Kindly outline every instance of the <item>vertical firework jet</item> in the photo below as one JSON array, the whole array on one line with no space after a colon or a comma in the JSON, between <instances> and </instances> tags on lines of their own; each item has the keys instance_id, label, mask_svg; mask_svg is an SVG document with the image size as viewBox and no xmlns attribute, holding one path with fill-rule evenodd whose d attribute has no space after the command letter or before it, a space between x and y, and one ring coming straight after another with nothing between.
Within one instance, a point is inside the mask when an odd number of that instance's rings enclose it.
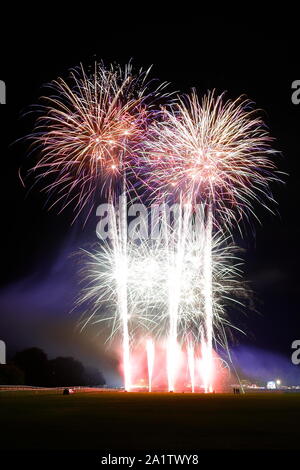
<instances>
[{"instance_id":1,"label":"vertical firework jet","mask_svg":"<svg viewBox=\"0 0 300 470\"><path fill-rule=\"evenodd\" d=\"M193 394L195 390L195 365L194 348L193 344L189 344L188 347L188 363L190 376L191 384L191 390Z\"/></svg>"},{"instance_id":2,"label":"vertical firework jet","mask_svg":"<svg viewBox=\"0 0 300 470\"><path fill-rule=\"evenodd\" d=\"M271 140L262 120L252 108L250 101L239 98L235 101L225 100L224 95L216 96L210 93L200 102L194 90L191 95L179 98L178 102L162 109L160 119L152 123L144 147L144 156L149 176L145 182L153 198L159 201L183 201L195 207L198 201L205 205L206 222L205 245L203 262L204 268L205 323L204 346L208 375L211 375L213 323L212 274L211 248L213 233L213 225L229 229L243 217L253 214L252 203L256 201L265 205L273 201L270 185L271 181L277 181L274 162L268 157L275 152L271 148Z\"/></svg>"},{"instance_id":3,"label":"vertical firework jet","mask_svg":"<svg viewBox=\"0 0 300 470\"><path fill-rule=\"evenodd\" d=\"M153 374L154 362L155 352L154 343L152 339L148 339L146 343L147 356L148 376L148 389L150 393L152 390L152 380Z\"/></svg>"},{"instance_id":4,"label":"vertical firework jet","mask_svg":"<svg viewBox=\"0 0 300 470\"><path fill-rule=\"evenodd\" d=\"M34 146L41 156L34 168L38 179L49 181L44 190L54 196L54 205L61 203L63 209L69 204L74 203L75 218L88 206L89 214L101 196L108 198L118 196L122 189L124 170L128 168L137 144L142 140L151 111L150 95L154 101L165 84L163 84L150 94L150 84L147 80L148 72L140 71L138 75L133 74L131 65L127 65L124 69L118 66L107 68L96 63L93 73L88 73L81 67L72 71L68 82L61 78L50 84L51 96L41 98L45 104L41 108L42 115L38 120L32 138Z\"/></svg>"},{"instance_id":5,"label":"vertical firework jet","mask_svg":"<svg viewBox=\"0 0 300 470\"><path fill-rule=\"evenodd\" d=\"M208 209L207 220L205 229L204 242L203 270L204 288L204 301L205 323L205 335L202 339L202 348L208 353L202 355L205 359L205 367L204 371L205 377L205 390L208 391L208 385L212 390L212 368L213 370L212 361L213 361L212 352L213 324L213 285L212 272L213 268L212 261L212 250L213 224L212 217L213 219L211 204L209 204Z\"/></svg>"},{"instance_id":6,"label":"vertical firework jet","mask_svg":"<svg viewBox=\"0 0 300 470\"><path fill-rule=\"evenodd\" d=\"M119 311L123 325L123 350L125 385L126 390L130 390L129 334L128 327L126 267L127 223L126 211L127 207L127 191L126 170L138 144L143 137L147 123L151 115L151 103L162 94L165 84L161 84L155 90L148 80L148 72L141 71L135 76L129 63L123 70L119 65L108 68L101 64L96 64L92 73L86 73L82 67L71 72L70 83L60 78L51 84L52 95L44 98L45 104L32 137L35 146L42 156L34 168L40 180L50 181L44 190L55 195L53 206L61 202L64 210L70 203L74 204L75 218L87 207L87 218L102 194L115 204L119 195L123 192L119 209L118 236L114 241L115 256L122 265L123 278L118 282L119 294Z\"/></svg>"},{"instance_id":7,"label":"vertical firework jet","mask_svg":"<svg viewBox=\"0 0 300 470\"><path fill-rule=\"evenodd\" d=\"M169 269L169 296L168 294L169 302L169 320L168 357L167 363L169 391L174 391L175 387L176 371L178 360L178 347L177 343L178 339L178 330L181 288L184 272L184 265L186 253L185 249L187 241L191 212L190 214L191 205L181 205L180 203L177 215L177 223L175 223L175 229L172 234L171 243L168 243L169 252L168 255L168 259L173 261L171 261Z\"/></svg>"}]
</instances>

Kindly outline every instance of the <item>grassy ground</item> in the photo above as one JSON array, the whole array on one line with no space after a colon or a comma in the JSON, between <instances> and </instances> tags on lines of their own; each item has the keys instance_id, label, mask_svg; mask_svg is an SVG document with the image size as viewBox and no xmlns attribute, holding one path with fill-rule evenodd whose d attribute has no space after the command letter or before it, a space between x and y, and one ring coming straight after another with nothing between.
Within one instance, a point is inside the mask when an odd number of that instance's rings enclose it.
<instances>
[{"instance_id":1,"label":"grassy ground","mask_svg":"<svg viewBox=\"0 0 300 470\"><path fill-rule=\"evenodd\" d=\"M117 450L121 449L141 451L160 450L164 451L173 450L247 449L300 449L300 394L254 394L243 396L223 395L161 394L108 392L100 393L78 393L67 396L46 392L0 392L0 427L1 433L0 450L18 450Z\"/></svg>"}]
</instances>

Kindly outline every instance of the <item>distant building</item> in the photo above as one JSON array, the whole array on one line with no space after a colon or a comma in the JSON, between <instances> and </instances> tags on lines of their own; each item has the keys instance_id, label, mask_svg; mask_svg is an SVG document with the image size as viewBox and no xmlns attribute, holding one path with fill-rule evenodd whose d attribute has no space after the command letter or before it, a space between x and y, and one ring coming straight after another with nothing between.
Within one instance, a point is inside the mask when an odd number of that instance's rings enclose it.
<instances>
[{"instance_id":1,"label":"distant building","mask_svg":"<svg viewBox=\"0 0 300 470\"><path fill-rule=\"evenodd\" d=\"M276 382L274 381L270 381L268 382L267 383L267 389L272 390L276 389Z\"/></svg>"}]
</instances>

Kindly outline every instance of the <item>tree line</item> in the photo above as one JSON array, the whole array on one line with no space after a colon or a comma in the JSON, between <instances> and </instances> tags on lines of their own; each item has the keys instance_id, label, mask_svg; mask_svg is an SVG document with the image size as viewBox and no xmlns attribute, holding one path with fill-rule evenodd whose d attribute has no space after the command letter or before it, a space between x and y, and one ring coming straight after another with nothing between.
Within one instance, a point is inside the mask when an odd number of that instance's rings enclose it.
<instances>
[{"instance_id":1,"label":"tree line","mask_svg":"<svg viewBox=\"0 0 300 470\"><path fill-rule=\"evenodd\" d=\"M97 368L86 367L79 361L71 357L59 357L49 360L47 354L41 349L34 347L16 353L12 360L4 365L0 364L0 385L23 385L49 387L66 386L93 386L105 384L105 380L101 372Z\"/></svg>"}]
</instances>

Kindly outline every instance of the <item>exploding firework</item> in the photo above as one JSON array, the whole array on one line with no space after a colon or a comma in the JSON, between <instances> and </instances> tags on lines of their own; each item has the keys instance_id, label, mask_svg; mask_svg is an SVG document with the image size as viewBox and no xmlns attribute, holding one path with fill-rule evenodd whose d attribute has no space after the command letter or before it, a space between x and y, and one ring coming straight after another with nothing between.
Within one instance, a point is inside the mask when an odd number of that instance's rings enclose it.
<instances>
[{"instance_id":1,"label":"exploding firework","mask_svg":"<svg viewBox=\"0 0 300 470\"><path fill-rule=\"evenodd\" d=\"M251 204L255 201L267 203L273 201L269 183L277 180L274 161L269 157L276 152L271 148L272 140L263 122L249 100L240 98L234 101L225 100L224 94L217 96L213 92L208 94L200 101L194 90L191 95L179 98L177 103L173 103L167 108L162 109L159 120L155 120L150 127L144 147L145 163L149 170L147 179L142 181L151 188L152 195L160 200L179 199L184 195L186 202L195 203L199 201L212 205L214 212L225 222L236 221L242 216L252 212Z\"/></svg>"},{"instance_id":2,"label":"exploding firework","mask_svg":"<svg viewBox=\"0 0 300 470\"><path fill-rule=\"evenodd\" d=\"M154 365L155 351L154 343L152 339L148 339L146 344L147 356L148 376L148 388L150 393L152 390L152 381L153 371Z\"/></svg>"},{"instance_id":3,"label":"exploding firework","mask_svg":"<svg viewBox=\"0 0 300 470\"><path fill-rule=\"evenodd\" d=\"M151 114L151 105L159 96L163 96L163 90L166 84L160 84L154 90L153 81L148 80L148 71L140 71L135 75L130 64L123 68L118 66L107 68L101 64L95 64L94 72L88 73L81 67L72 71L68 82L60 77L49 86L53 95L43 98L45 104L42 108L42 115L38 120L32 139L41 157L33 169L41 180L53 175L53 181L46 186L45 191L55 195L54 205L61 203L63 208L75 202L74 210L76 218L87 205L89 214L92 211L96 197L104 196L110 198L115 192L119 181L121 180L121 191L124 173L129 165L137 143L141 141Z\"/></svg>"}]
</instances>

